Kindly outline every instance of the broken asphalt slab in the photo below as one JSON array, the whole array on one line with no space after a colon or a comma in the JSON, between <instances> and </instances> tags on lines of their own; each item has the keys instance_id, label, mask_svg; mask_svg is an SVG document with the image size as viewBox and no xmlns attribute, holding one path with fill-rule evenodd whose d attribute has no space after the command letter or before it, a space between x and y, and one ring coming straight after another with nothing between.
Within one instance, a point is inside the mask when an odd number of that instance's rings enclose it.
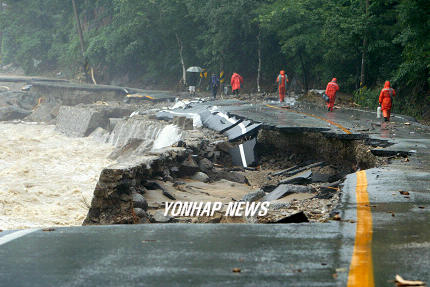
<instances>
[{"instance_id":1,"label":"broken asphalt slab","mask_svg":"<svg viewBox=\"0 0 430 287\"><path fill-rule=\"evenodd\" d=\"M216 113L211 116L210 116L204 121L202 121L203 125L204 126L208 128L216 131L220 133L223 133L232 128L241 122L242 121L233 117L228 117L226 114L222 113Z\"/></svg>"},{"instance_id":2,"label":"broken asphalt slab","mask_svg":"<svg viewBox=\"0 0 430 287\"><path fill-rule=\"evenodd\" d=\"M256 137L252 139L244 142L230 149L229 152L232 157L232 161L235 166L239 166L248 167L257 165L257 160L255 152L256 141Z\"/></svg>"},{"instance_id":3,"label":"broken asphalt slab","mask_svg":"<svg viewBox=\"0 0 430 287\"><path fill-rule=\"evenodd\" d=\"M231 141L235 141L240 139L244 137L245 136L252 136L256 135L258 131L261 126L261 123L254 123L251 121L246 120L242 122L230 129L225 131L224 133L228 138Z\"/></svg>"},{"instance_id":4,"label":"broken asphalt slab","mask_svg":"<svg viewBox=\"0 0 430 287\"><path fill-rule=\"evenodd\" d=\"M312 180L312 171L309 169L295 175L289 177L279 182L281 184L300 184L298 185L310 183Z\"/></svg>"},{"instance_id":5,"label":"broken asphalt slab","mask_svg":"<svg viewBox=\"0 0 430 287\"><path fill-rule=\"evenodd\" d=\"M290 184L280 184L280 185L276 187L273 191L263 197L262 201L273 201L281 198L286 196L290 194L299 193L311 193L316 191L312 188L307 186L296 185Z\"/></svg>"}]
</instances>

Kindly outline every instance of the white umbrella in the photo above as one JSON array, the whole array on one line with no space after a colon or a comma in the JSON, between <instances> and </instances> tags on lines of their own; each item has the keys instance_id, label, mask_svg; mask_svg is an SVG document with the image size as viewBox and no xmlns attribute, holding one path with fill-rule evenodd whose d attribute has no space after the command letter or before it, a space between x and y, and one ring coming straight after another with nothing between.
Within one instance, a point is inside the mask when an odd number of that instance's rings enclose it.
<instances>
[{"instance_id":1,"label":"white umbrella","mask_svg":"<svg viewBox=\"0 0 430 287\"><path fill-rule=\"evenodd\" d=\"M195 66L191 67L190 67L185 71L190 72L198 72L198 73L202 72L202 68Z\"/></svg>"}]
</instances>

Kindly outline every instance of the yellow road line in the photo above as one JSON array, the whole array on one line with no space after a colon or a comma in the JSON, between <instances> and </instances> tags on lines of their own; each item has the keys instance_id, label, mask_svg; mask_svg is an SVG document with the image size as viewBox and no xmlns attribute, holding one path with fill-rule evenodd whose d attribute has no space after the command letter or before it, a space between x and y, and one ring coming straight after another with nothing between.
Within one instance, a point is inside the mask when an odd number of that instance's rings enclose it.
<instances>
[{"instance_id":1,"label":"yellow road line","mask_svg":"<svg viewBox=\"0 0 430 287\"><path fill-rule=\"evenodd\" d=\"M301 114L319 119L325 121L330 124L337 127L347 134L351 134L351 132L347 129L341 125L325 118L321 117L311 114L297 111L289 109L285 109L280 107L274 106L267 104L265 105L268 107L283 110L290 111L288 112L293 112L299 114Z\"/></svg>"},{"instance_id":2,"label":"yellow road line","mask_svg":"<svg viewBox=\"0 0 430 287\"><path fill-rule=\"evenodd\" d=\"M367 189L367 179L365 171L360 171L356 173L357 179L356 191L357 209L357 220L355 240L354 248L349 270L348 281L347 287L353 287L357 286L364 287L374 287L373 267L372 258L371 241L372 243L372 217Z\"/></svg>"}]
</instances>

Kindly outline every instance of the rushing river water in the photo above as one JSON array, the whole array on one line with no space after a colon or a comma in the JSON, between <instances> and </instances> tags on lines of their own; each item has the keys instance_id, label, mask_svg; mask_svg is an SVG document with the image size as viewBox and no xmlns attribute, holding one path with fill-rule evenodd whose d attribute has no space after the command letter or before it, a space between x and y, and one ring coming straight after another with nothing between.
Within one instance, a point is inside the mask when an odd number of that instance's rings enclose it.
<instances>
[{"instance_id":1,"label":"rushing river water","mask_svg":"<svg viewBox=\"0 0 430 287\"><path fill-rule=\"evenodd\" d=\"M16 229L32 227L65 226L81 225L87 213L93 194L94 189L102 169L112 163L107 157L113 151L113 146L109 144L102 144L90 138L70 138L56 132L53 125L13 123L0 123L0 229Z\"/></svg>"}]
</instances>

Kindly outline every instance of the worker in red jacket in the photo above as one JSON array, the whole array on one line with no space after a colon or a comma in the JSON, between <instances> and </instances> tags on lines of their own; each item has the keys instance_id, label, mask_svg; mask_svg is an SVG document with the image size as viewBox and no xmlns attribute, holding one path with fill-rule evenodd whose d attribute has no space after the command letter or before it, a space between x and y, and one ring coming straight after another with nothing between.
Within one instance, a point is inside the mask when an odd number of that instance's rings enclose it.
<instances>
[{"instance_id":1,"label":"worker in red jacket","mask_svg":"<svg viewBox=\"0 0 430 287\"><path fill-rule=\"evenodd\" d=\"M280 102L284 102L284 100L286 92L288 80L288 78L284 70L281 70L280 73L277 78L276 82L278 83L278 87L279 93Z\"/></svg>"},{"instance_id":2,"label":"worker in red jacket","mask_svg":"<svg viewBox=\"0 0 430 287\"><path fill-rule=\"evenodd\" d=\"M234 72L231 78L231 84L233 95L239 95L241 86L242 83L243 85L243 78L239 74L235 73Z\"/></svg>"},{"instance_id":3,"label":"worker in red jacket","mask_svg":"<svg viewBox=\"0 0 430 287\"><path fill-rule=\"evenodd\" d=\"M336 94L339 89L339 87L337 83L337 79L333 77L332 81L327 84L326 90L325 92L328 97L329 97L329 102L328 100L327 105L328 111L333 111L334 104L335 102Z\"/></svg>"},{"instance_id":4,"label":"worker in red jacket","mask_svg":"<svg viewBox=\"0 0 430 287\"><path fill-rule=\"evenodd\" d=\"M390 87L390 82L386 80L384 87L381 91L379 97L379 104L383 113L383 115L385 122L388 122L390 119L391 110L393 98L396 95L395 90Z\"/></svg>"}]
</instances>

